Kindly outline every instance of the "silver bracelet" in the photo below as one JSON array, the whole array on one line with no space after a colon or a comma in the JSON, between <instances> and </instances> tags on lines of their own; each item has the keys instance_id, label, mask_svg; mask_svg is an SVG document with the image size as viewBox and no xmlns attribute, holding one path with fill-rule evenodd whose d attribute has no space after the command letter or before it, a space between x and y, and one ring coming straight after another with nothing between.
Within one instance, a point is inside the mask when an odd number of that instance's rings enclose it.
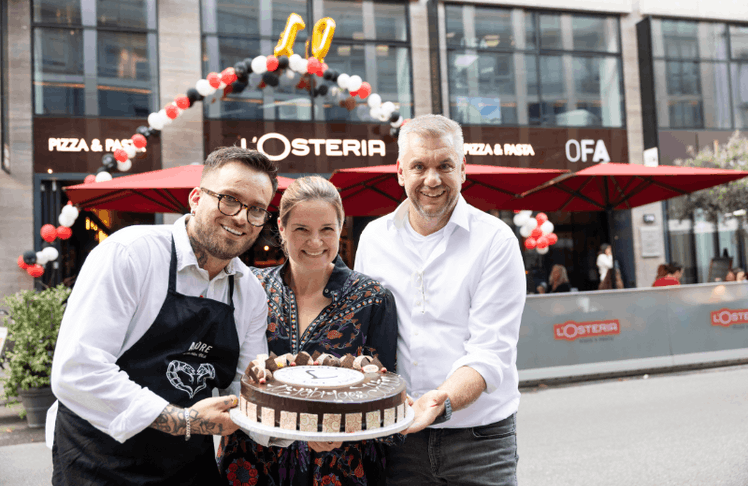
<instances>
[{"instance_id":1,"label":"silver bracelet","mask_svg":"<svg viewBox=\"0 0 748 486\"><path fill-rule=\"evenodd\" d=\"M184 411L184 415L186 424L186 428L185 441L189 441L191 437L191 429L189 408L185 408Z\"/></svg>"}]
</instances>

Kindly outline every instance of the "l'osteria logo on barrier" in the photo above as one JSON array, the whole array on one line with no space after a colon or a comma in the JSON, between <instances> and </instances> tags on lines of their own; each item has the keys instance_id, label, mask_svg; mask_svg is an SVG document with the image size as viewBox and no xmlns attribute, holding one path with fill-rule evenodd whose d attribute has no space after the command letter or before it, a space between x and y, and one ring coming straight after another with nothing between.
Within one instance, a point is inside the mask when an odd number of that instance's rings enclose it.
<instances>
[{"instance_id":1,"label":"l'osteria logo on barrier","mask_svg":"<svg viewBox=\"0 0 748 486\"><path fill-rule=\"evenodd\" d=\"M619 320L615 319L606 320L583 322L568 321L564 323L554 325L554 338L557 340L563 340L572 341L582 338L592 338L596 337L616 335L620 334L620 325Z\"/></svg>"},{"instance_id":2,"label":"l'osteria logo on barrier","mask_svg":"<svg viewBox=\"0 0 748 486\"><path fill-rule=\"evenodd\" d=\"M728 327L733 325L744 324L748 324L748 309L739 309L741 310L723 308L717 311L711 311L711 325L714 326Z\"/></svg>"}]
</instances>

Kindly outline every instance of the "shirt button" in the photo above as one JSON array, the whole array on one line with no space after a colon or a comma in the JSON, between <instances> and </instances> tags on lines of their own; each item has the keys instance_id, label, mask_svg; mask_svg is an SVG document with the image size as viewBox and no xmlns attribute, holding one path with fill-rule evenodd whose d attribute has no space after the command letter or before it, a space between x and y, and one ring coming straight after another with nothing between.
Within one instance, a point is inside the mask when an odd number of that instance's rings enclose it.
<instances>
[{"instance_id":1,"label":"shirt button","mask_svg":"<svg viewBox=\"0 0 748 486\"><path fill-rule=\"evenodd\" d=\"M418 364L418 362L417 361L413 361L413 366L417 366Z\"/></svg>"},{"instance_id":2,"label":"shirt button","mask_svg":"<svg viewBox=\"0 0 748 486\"><path fill-rule=\"evenodd\" d=\"M417 301L415 304L416 306L420 306L421 305L421 301Z\"/></svg>"},{"instance_id":3,"label":"shirt button","mask_svg":"<svg viewBox=\"0 0 748 486\"><path fill-rule=\"evenodd\" d=\"M419 334L419 332L418 331L414 331L414 336L418 336Z\"/></svg>"}]
</instances>

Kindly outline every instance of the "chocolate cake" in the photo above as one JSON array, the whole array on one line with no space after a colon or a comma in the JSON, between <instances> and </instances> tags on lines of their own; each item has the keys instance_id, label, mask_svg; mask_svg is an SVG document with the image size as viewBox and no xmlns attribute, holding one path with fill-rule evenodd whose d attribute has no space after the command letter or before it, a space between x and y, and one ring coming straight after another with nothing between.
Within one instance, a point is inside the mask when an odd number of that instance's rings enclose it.
<instances>
[{"instance_id":1,"label":"chocolate cake","mask_svg":"<svg viewBox=\"0 0 748 486\"><path fill-rule=\"evenodd\" d=\"M250 364L242 379L239 409L249 420L266 426L309 433L352 433L371 430L390 426L405 419L406 388L404 380L397 375L386 371L376 358L345 356L340 359L328 354L320 354L313 357L303 352L296 356L268 357L262 356Z\"/></svg>"}]
</instances>

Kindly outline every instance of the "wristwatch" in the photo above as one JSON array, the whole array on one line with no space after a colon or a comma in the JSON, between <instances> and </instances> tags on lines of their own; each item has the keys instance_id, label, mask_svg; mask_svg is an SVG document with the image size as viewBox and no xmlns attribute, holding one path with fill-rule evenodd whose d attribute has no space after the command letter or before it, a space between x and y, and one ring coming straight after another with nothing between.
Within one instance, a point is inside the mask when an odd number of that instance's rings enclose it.
<instances>
[{"instance_id":1,"label":"wristwatch","mask_svg":"<svg viewBox=\"0 0 748 486\"><path fill-rule=\"evenodd\" d=\"M446 422L450 420L452 415L452 410L450 398L446 398L444 403L445 407L443 413L436 418L432 423L432 425L440 424Z\"/></svg>"}]
</instances>

